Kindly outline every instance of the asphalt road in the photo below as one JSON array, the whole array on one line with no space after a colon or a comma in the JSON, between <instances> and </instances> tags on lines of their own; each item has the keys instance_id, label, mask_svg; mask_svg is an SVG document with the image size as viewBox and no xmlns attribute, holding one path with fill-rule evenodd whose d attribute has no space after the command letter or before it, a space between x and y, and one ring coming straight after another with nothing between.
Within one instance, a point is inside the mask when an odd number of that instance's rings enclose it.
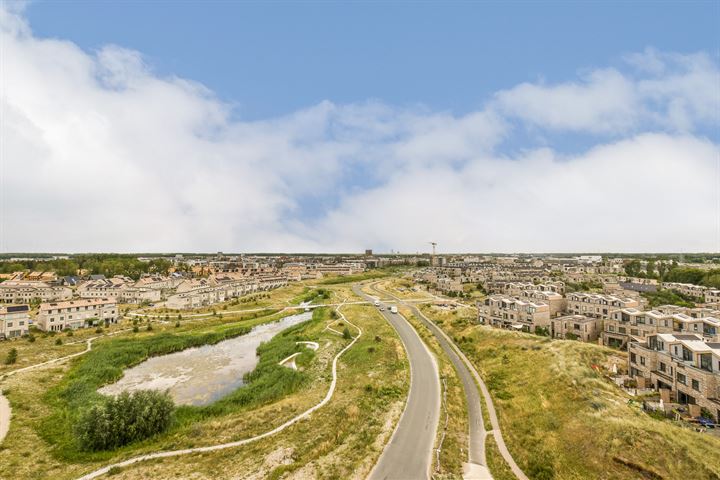
<instances>
[{"instance_id":1,"label":"asphalt road","mask_svg":"<svg viewBox=\"0 0 720 480\"><path fill-rule=\"evenodd\" d=\"M370 480L417 480L430 478L431 458L439 419L440 399L441 394L438 369L435 359L412 326L400 314L393 314L386 310L382 314L398 333L405 347L411 368L411 385L405 409L395 430L369 477ZM356 294L368 300L373 298L365 295L356 284L353 289Z\"/></svg>"},{"instance_id":2,"label":"asphalt road","mask_svg":"<svg viewBox=\"0 0 720 480\"><path fill-rule=\"evenodd\" d=\"M371 288L379 294L389 295L404 305L410 308L415 315L433 334L446 355L452 363L462 383L468 409L469 439L468 461L464 469L464 479L492 479L486 465L485 444L486 433L482 416L481 395L477 385L471 372L452 346L450 340L440 329L412 304L406 303L400 299L384 292L379 291L373 284Z\"/></svg>"}]
</instances>

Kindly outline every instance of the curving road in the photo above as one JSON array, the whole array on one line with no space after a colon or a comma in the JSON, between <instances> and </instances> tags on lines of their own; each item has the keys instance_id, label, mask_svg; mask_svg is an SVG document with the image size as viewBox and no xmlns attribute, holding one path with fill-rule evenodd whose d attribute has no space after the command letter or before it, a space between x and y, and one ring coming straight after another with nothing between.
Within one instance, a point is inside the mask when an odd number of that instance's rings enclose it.
<instances>
[{"instance_id":1,"label":"curving road","mask_svg":"<svg viewBox=\"0 0 720 480\"><path fill-rule=\"evenodd\" d=\"M486 434L492 434L502 456L517 479L522 480L529 479L514 460L505 443L491 396L484 382L473 365L461 350L442 329L429 319L412 304L407 304L401 299L387 292L379 290L375 283L369 286L379 294L389 296L410 308L413 312L431 331L435 335L443 349L453 363L462 381L467 400L470 429L470 442L469 461L464 470L464 479L491 479L492 477L486 465L485 448L485 440ZM485 401L492 427L492 431L485 431L481 413L480 400L477 389L478 385ZM464 306L470 306L457 302L452 302ZM436 296L435 298L445 301L445 299Z\"/></svg>"},{"instance_id":2,"label":"curving road","mask_svg":"<svg viewBox=\"0 0 720 480\"><path fill-rule=\"evenodd\" d=\"M471 372L452 347L450 341L438 327L424 315L413 305L405 303L399 298L378 289L376 284L370 284L371 288L380 295L388 295L404 305L410 308L413 313L434 335L445 354L451 361L461 381L465 395L468 412L469 438L468 461L464 466L464 479L488 479L492 478L486 465L485 444L486 433L482 416L481 396Z\"/></svg>"},{"instance_id":3,"label":"curving road","mask_svg":"<svg viewBox=\"0 0 720 480\"><path fill-rule=\"evenodd\" d=\"M435 359L412 326L400 315L385 310L382 314L398 333L404 345L409 360L411 373L410 389L406 405L399 422L391 438L369 476L369 480L417 480L430 478L431 458L439 419L440 403L440 386L438 369ZM369 301L374 300L359 289L359 285L353 285L353 291L359 296Z\"/></svg>"}]
</instances>

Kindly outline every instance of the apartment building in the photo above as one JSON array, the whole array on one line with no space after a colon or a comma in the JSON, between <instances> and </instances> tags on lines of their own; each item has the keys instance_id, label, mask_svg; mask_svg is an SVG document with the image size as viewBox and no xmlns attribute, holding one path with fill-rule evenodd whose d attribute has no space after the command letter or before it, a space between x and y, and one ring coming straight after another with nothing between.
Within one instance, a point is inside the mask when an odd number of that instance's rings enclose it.
<instances>
[{"instance_id":1,"label":"apartment building","mask_svg":"<svg viewBox=\"0 0 720 480\"><path fill-rule=\"evenodd\" d=\"M478 314L478 323L503 328L534 332L539 328L550 329L550 313L548 304L540 302L529 302L502 295L493 295L488 297L482 302L477 302Z\"/></svg>"},{"instance_id":2,"label":"apartment building","mask_svg":"<svg viewBox=\"0 0 720 480\"><path fill-rule=\"evenodd\" d=\"M695 334L673 334L659 333L646 336L645 341L629 343L629 360L630 374L636 377L639 383L648 383L652 388L669 390L671 400L682 404L697 405L691 411L695 410L694 416L698 415L701 408L710 413L720 423L720 343L702 341L702 336Z\"/></svg>"},{"instance_id":3,"label":"apartment building","mask_svg":"<svg viewBox=\"0 0 720 480\"><path fill-rule=\"evenodd\" d=\"M166 307L173 309L194 309L219 303L258 291L265 291L287 285L287 279L283 276L264 275L256 278L232 277L218 276L211 279L192 280L185 282L178 288L177 293L168 297ZM243 278L238 281L234 278Z\"/></svg>"},{"instance_id":4,"label":"apartment building","mask_svg":"<svg viewBox=\"0 0 720 480\"><path fill-rule=\"evenodd\" d=\"M437 289L442 292L462 292L463 290L462 284L460 278L454 278L447 276L442 276L437 279Z\"/></svg>"},{"instance_id":5,"label":"apartment building","mask_svg":"<svg viewBox=\"0 0 720 480\"><path fill-rule=\"evenodd\" d=\"M550 316L552 318L559 316L565 311L567 301L563 295L554 291L548 290L543 291L541 290L524 290L516 297L529 302L544 303L549 306Z\"/></svg>"},{"instance_id":6,"label":"apartment building","mask_svg":"<svg viewBox=\"0 0 720 480\"><path fill-rule=\"evenodd\" d=\"M704 300L705 296L705 292L709 289L706 287L693 284L673 282L666 282L662 284L663 288L669 289L686 296Z\"/></svg>"},{"instance_id":7,"label":"apartment building","mask_svg":"<svg viewBox=\"0 0 720 480\"><path fill-rule=\"evenodd\" d=\"M4 282L0 283L0 302L7 303L29 303L34 300L46 301L55 301L64 300L72 298L72 290L68 287L48 283L39 281L15 280L9 280Z\"/></svg>"},{"instance_id":8,"label":"apartment building","mask_svg":"<svg viewBox=\"0 0 720 480\"><path fill-rule=\"evenodd\" d=\"M29 314L30 309L28 305L0 305L0 339L7 339L18 338L28 334L30 321Z\"/></svg>"},{"instance_id":9,"label":"apartment building","mask_svg":"<svg viewBox=\"0 0 720 480\"><path fill-rule=\"evenodd\" d=\"M135 282L130 278L125 276L116 276L109 278L99 278L91 279L80 284L76 291L77 295L82 298L103 298L114 299L118 302L123 291Z\"/></svg>"},{"instance_id":10,"label":"apartment building","mask_svg":"<svg viewBox=\"0 0 720 480\"><path fill-rule=\"evenodd\" d=\"M644 311L633 308L623 309L613 312L610 319L604 320L603 341L605 345L622 348L630 341L642 341L649 335L657 333L698 334L706 341L713 342L720 341L720 320L714 317L702 315L706 312L692 312L698 309L686 309L679 307L670 306L662 311L658 310ZM694 317L685 312L694 313Z\"/></svg>"},{"instance_id":11,"label":"apartment building","mask_svg":"<svg viewBox=\"0 0 720 480\"><path fill-rule=\"evenodd\" d=\"M120 303L133 304L140 304L144 302L158 302L162 300L162 290L158 289L145 287L132 286L122 289L117 297L117 301Z\"/></svg>"},{"instance_id":12,"label":"apartment building","mask_svg":"<svg viewBox=\"0 0 720 480\"><path fill-rule=\"evenodd\" d=\"M523 292L528 290L555 293L562 295L565 291L565 286L564 282L557 281L559 282L548 282L535 284L531 282L509 282L503 283L500 287L503 294L507 296L520 296Z\"/></svg>"},{"instance_id":13,"label":"apartment building","mask_svg":"<svg viewBox=\"0 0 720 480\"><path fill-rule=\"evenodd\" d=\"M567 312L570 314L578 314L601 319L609 319L614 311L630 308L636 308L640 306L638 300L609 295L579 292L574 292L566 295L567 303Z\"/></svg>"},{"instance_id":14,"label":"apartment building","mask_svg":"<svg viewBox=\"0 0 720 480\"><path fill-rule=\"evenodd\" d=\"M720 303L720 289L707 289L704 293L704 302L709 304L712 303Z\"/></svg>"},{"instance_id":15,"label":"apartment building","mask_svg":"<svg viewBox=\"0 0 720 480\"><path fill-rule=\"evenodd\" d=\"M568 315L560 317L551 318L551 338L562 339L579 340L585 342L596 342L600 336L601 332L602 320L582 315Z\"/></svg>"},{"instance_id":16,"label":"apartment building","mask_svg":"<svg viewBox=\"0 0 720 480\"><path fill-rule=\"evenodd\" d=\"M76 329L88 326L105 325L112 323L116 323L119 317L119 313L115 299L107 299L91 298L59 302L41 303L35 324L42 331L61 331L67 328Z\"/></svg>"}]
</instances>

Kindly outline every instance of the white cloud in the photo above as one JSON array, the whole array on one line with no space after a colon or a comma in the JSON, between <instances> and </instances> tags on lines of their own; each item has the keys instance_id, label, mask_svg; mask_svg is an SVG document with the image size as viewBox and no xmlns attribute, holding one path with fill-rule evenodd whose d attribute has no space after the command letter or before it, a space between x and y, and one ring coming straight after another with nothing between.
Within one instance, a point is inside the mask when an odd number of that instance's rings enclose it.
<instances>
[{"instance_id":1,"label":"white cloud","mask_svg":"<svg viewBox=\"0 0 720 480\"><path fill-rule=\"evenodd\" d=\"M397 108L377 102L342 106L326 102L277 118L251 122L232 120L229 109L204 86L184 79L158 77L138 52L111 45L91 54L66 41L35 38L19 13L0 10L2 54L2 138L0 142L0 251L357 251L366 247L412 251L426 249L428 240L438 241L444 251L639 250L719 250L718 146L691 135L696 125L717 125L717 95L707 90L718 66L705 56L674 56L653 52L629 59L640 77L609 69L593 71L579 82L551 86L524 84L498 94L488 109L461 116L419 108ZM511 142L516 116L541 129L612 133L620 138L579 155L564 156L549 148L529 150L519 156L503 156L503 145ZM301 211L308 198L336 206L328 210ZM651 129L670 126L685 133L642 133L649 124Z\"/></svg>"},{"instance_id":2,"label":"white cloud","mask_svg":"<svg viewBox=\"0 0 720 480\"><path fill-rule=\"evenodd\" d=\"M506 115L523 120L530 125L552 130L614 134L621 135L647 128L649 126L683 132L692 131L696 126L709 123L717 127L720 108L720 71L716 62L703 53L686 55L659 52L648 48L645 52L625 55L625 60L636 72L623 73L615 69L594 69L576 81L552 85L525 83L498 93L492 106Z\"/></svg>"}]
</instances>

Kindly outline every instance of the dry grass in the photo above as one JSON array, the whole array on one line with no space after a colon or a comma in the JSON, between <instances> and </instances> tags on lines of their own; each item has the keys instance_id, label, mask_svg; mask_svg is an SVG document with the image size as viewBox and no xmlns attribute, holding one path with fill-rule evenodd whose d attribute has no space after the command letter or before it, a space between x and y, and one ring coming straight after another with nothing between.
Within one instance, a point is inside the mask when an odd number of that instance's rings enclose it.
<instances>
[{"instance_id":1,"label":"dry grass","mask_svg":"<svg viewBox=\"0 0 720 480\"><path fill-rule=\"evenodd\" d=\"M720 439L694 431L674 422L653 419L628 403L629 397L591 368L593 364L602 364L619 352L594 345L571 341L552 340L534 335L505 331L472 324L473 315L460 313L439 314L428 307L423 310L435 319L455 340L478 369L492 393L508 447L518 463L532 479L582 479L588 478L609 479L638 478L655 474L662 478L718 479L720 475Z\"/></svg>"},{"instance_id":2,"label":"dry grass","mask_svg":"<svg viewBox=\"0 0 720 480\"><path fill-rule=\"evenodd\" d=\"M363 328L364 336L340 359L338 387L332 401L306 421L300 422L275 436L240 448L144 463L114 472L113 478L145 479L152 478L364 478L374 464L393 430L405 402L409 372L400 342L394 331L371 306L347 306L342 309L350 320ZM325 323L316 325L306 334L322 345L310 365L303 365L315 380L296 393L259 408L208 419L118 451L102 461L83 463L59 459L38 432L44 420L51 412L41 399L46 391L61 381L70 365L64 365L20 374L3 381L14 413L11 429L0 451L0 478L74 478L97 467L134 455L151 451L214 444L248 437L268 430L318 402L326 393L330 378L330 360L346 342L337 335L322 331ZM144 336L153 335L167 329L183 331L202 330L233 322L230 318L213 318L200 321L184 321L178 330L173 323L164 325L153 322L155 331L133 334ZM334 301L353 296L349 285L331 286Z\"/></svg>"}]
</instances>

